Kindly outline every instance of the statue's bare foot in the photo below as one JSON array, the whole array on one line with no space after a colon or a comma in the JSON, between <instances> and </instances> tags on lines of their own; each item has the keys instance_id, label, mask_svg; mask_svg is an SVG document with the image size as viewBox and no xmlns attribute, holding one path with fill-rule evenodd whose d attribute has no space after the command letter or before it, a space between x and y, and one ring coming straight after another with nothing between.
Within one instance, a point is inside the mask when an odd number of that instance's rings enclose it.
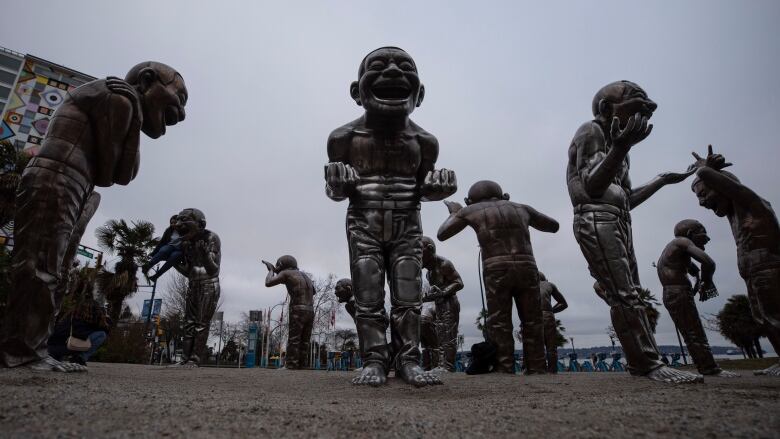
<instances>
[{"instance_id":1,"label":"statue's bare foot","mask_svg":"<svg viewBox=\"0 0 780 439\"><path fill-rule=\"evenodd\" d=\"M432 371L425 372L419 365L412 363L405 363L398 371L400 376L409 384L411 384L417 387L432 385L444 384L438 374Z\"/></svg>"},{"instance_id":2,"label":"statue's bare foot","mask_svg":"<svg viewBox=\"0 0 780 439\"><path fill-rule=\"evenodd\" d=\"M767 368L762 370L758 370L754 371L754 375L780 376L780 363L777 363Z\"/></svg>"},{"instance_id":3,"label":"statue's bare foot","mask_svg":"<svg viewBox=\"0 0 780 439\"><path fill-rule=\"evenodd\" d=\"M649 378L654 381L664 382L676 384L699 383L703 382L703 376L695 373L688 372L665 366L662 366L645 375Z\"/></svg>"},{"instance_id":4,"label":"statue's bare foot","mask_svg":"<svg viewBox=\"0 0 780 439\"><path fill-rule=\"evenodd\" d=\"M29 369L39 371L45 371L64 372L68 373L73 372L86 372L88 367L73 363L61 362L50 356L47 356L40 360L28 363L23 366Z\"/></svg>"},{"instance_id":5,"label":"statue's bare foot","mask_svg":"<svg viewBox=\"0 0 780 439\"><path fill-rule=\"evenodd\" d=\"M176 363L172 364L167 367L176 368L181 368L190 369L197 368L198 366L197 362L191 361L183 361Z\"/></svg>"},{"instance_id":6,"label":"statue's bare foot","mask_svg":"<svg viewBox=\"0 0 780 439\"><path fill-rule=\"evenodd\" d=\"M726 370L721 370L716 373L712 374L708 374L707 376L721 377L726 378L730 378L739 377L742 375Z\"/></svg>"},{"instance_id":7,"label":"statue's bare foot","mask_svg":"<svg viewBox=\"0 0 780 439\"><path fill-rule=\"evenodd\" d=\"M352 380L352 384L357 385L368 385L376 387L385 384L387 379L386 376L386 372L383 366L377 363L365 364L360 372L361 373Z\"/></svg>"},{"instance_id":8,"label":"statue's bare foot","mask_svg":"<svg viewBox=\"0 0 780 439\"><path fill-rule=\"evenodd\" d=\"M450 371L444 367L440 366L439 366L431 370L430 371L430 372L440 376L445 374L450 373Z\"/></svg>"}]
</instances>

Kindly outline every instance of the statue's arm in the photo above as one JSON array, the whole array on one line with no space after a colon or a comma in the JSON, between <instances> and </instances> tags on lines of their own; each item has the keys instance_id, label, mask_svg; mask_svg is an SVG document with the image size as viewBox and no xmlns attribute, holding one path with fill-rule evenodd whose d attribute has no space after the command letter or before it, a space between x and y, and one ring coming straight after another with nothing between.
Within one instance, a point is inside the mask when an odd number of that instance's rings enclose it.
<instances>
[{"instance_id":1,"label":"statue's arm","mask_svg":"<svg viewBox=\"0 0 780 439\"><path fill-rule=\"evenodd\" d=\"M133 178L137 169L136 162L139 158L138 151L139 146L140 126L137 133L133 133L134 105L128 97L115 93L109 93L102 111L97 120L93 121L92 126L95 143L96 158L95 167L96 182L106 185L113 183L124 185L128 184ZM127 152L128 148L135 153ZM131 166L127 163L131 159Z\"/></svg>"},{"instance_id":2,"label":"statue's arm","mask_svg":"<svg viewBox=\"0 0 780 439\"><path fill-rule=\"evenodd\" d=\"M725 196L732 202L743 206L748 207L761 200L759 196L746 186L724 175L718 170L704 165L696 170L697 175L708 187Z\"/></svg>"},{"instance_id":3,"label":"statue's arm","mask_svg":"<svg viewBox=\"0 0 780 439\"><path fill-rule=\"evenodd\" d=\"M564 297L560 292L555 285L551 283L552 288L551 297L556 301L556 305L552 309L553 313L557 313L562 311L568 308L568 304Z\"/></svg>"},{"instance_id":4,"label":"statue's arm","mask_svg":"<svg viewBox=\"0 0 780 439\"><path fill-rule=\"evenodd\" d=\"M702 282L706 285L712 285L714 273L716 268L716 264L712 258L707 255L704 251L695 245L692 241L688 240L686 248L686 252L701 265L700 274Z\"/></svg>"},{"instance_id":5,"label":"statue's arm","mask_svg":"<svg viewBox=\"0 0 780 439\"><path fill-rule=\"evenodd\" d=\"M284 270L278 274L273 271L269 271L265 280L265 286L270 287L278 285L284 283L286 278Z\"/></svg>"},{"instance_id":6,"label":"statue's arm","mask_svg":"<svg viewBox=\"0 0 780 439\"><path fill-rule=\"evenodd\" d=\"M559 229L559 223L555 219L535 210L534 208L526 205L521 205L529 215L530 218L529 225L537 230L550 233L556 233Z\"/></svg>"},{"instance_id":7,"label":"statue's arm","mask_svg":"<svg viewBox=\"0 0 780 439\"><path fill-rule=\"evenodd\" d=\"M437 235L438 240L444 241L455 235L464 229L468 224L466 220L462 217L460 210L450 213L450 216L442 224L438 230Z\"/></svg>"},{"instance_id":8,"label":"statue's arm","mask_svg":"<svg viewBox=\"0 0 780 439\"><path fill-rule=\"evenodd\" d=\"M464 287L461 277L451 262L448 260L442 264L441 271L444 279L447 280L447 284L440 288L438 292L430 295L430 298L435 299L446 298L454 295Z\"/></svg>"},{"instance_id":9,"label":"statue's arm","mask_svg":"<svg viewBox=\"0 0 780 439\"><path fill-rule=\"evenodd\" d=\"M697 170L691 167L687 171L679 173L675 172L665 172L658 175L645 184L637 187L631 188L631 184L627 171L622 184L629 194L629 201L630 209L637 207L666 185L680 183L686 179Z\"/></svg>"},{"instance_id":10,"label":"statue's arm","mask_svg":"<svg viewBox=\"0 0 780 439\"><path fill-rule=\"evenodd\" d=\"M576 146L576 167L584 188L588 195L594 198L600 198L608 188L621 168L623 162L628 153L628 149L610 148L606 154L606 140L602 131L592 122L579 129L573 142Z\"/></svg>"},{"instance_id":11,"label":"statue's arm","mask_svg":"<svg viewBox=\"0 0 780 439\"><path fill-rule=\"evenodd\" d=\"M439 152L439 146L438 141L432 134L426 133L418 135L418 139L421 149L421 162L417 176L418 185L420 189L421 201L438 201L443 200L453 194L457 191L457 180L454 171L445 169L436 170L435 165Z\"/></svg>"},{"instance_id":12,"label":"statue's arm","mask_svg":"<svg viewBox=\"0 0 780 439\"><path fill-rule=\"evenodd\" d=\"M342 129L338 129L329 135L327 148L329 163L325 165L326 195L334 201L340 201L348 198L357 183L359 177L356 170L349 165L349 145L350 137L344 133Z\"/></svg>"},{"instance_id":13,"label":"statue's arm","mask_svg":"<svg viewBox=\"0 0 780 439\"><path fill-rule=\"evenodd\" d=\"M215 234L210 232L203 267L210 276L216 276L219 274L221 259L221 243L219 237Z\"/></svg>"}]
</instances>

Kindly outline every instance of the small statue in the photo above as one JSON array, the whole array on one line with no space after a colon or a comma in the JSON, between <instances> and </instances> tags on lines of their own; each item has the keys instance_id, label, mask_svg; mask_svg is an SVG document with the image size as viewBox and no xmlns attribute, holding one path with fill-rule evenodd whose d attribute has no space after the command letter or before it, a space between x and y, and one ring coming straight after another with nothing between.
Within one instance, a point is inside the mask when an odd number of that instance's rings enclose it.
<instances>
[{"instance_id":1,"label":"small statue","mask_svg":"<svg viewBox=\"0 0 780 439\"><path fill-rule=\"evenodd\" d=\"M7 367L25 366L36 370L59 371L74 371L87 369L60 363L47 354L47 340L52 330L58 311L57 289L64 271L68 269L72 261L67 257L74 241L78 246L83 230L76 227L79 222L88 223L98 205L86 208L95 186L108 187L115 184L126 185L136 177L140 162L139 140L141 132L154 139L165 134L167 125L173 125L184 120L187 91L181 75L169 66L155 62L144 62L133 67L123 80L115 77L92 81L70 91L53 116L38 155L30 161L21 178L17 193L14 236L13 285L9 295L5 321L0 337L0 362Z\"/></svg>"},{"instance_id":2,"label":"small statue","mask_svg":"<svg viewBox=\"0 0 780 439\"><path fill-rule=\"evenodd\" d=\"M423 268L427 269L427 278L430 285L430 291L422 298L423 302L434 302L436 315L435 326L440 355L438 366L449 372L455 372L455 361L457 350L457 341L459 321L460 305L456 293L464 287L460 276L451 261L437 254L435 242L425 235L422 239L423 252L422 259Z\"/></svg>"},{"instance_id":3,"label":"small statue","mask_svg":"<svg viewBox=\"0 0 780 439\"><path fill-rule=\"evenodd\" d=\"M547 372L554 374L558 371L557 363L558 365L557 327L555 314L566 309L568 305L564 297L558 290L556 285L548 281L543 273L539 271L541 302L547 365ZM556 305L552 306L552 299L555 299Z\"/></svg>"},{"instance_id":4,"label":"small statue","mask_svg":"<svg viewBox=\"0 0 780 439\"><path fill-rule=\"evenodd\" d=\"M715 212L716 216L728 218L737 246L737 259L739 272L746 284L753 317L765 330L775 352L780 352L780 226L773 209L769 203L739 181L738 177L722 169L731 165L721 154L714 154L710 144L707 156L703 158L694 153L697 162L692 166L696 171L696 177L692 184L692 188L698 199L700 205ZM766 369L754 373L761 375L780 376L780 361Z\"/></svg>"},{"instance_id":5,"label":"small statue","mask_svg":"<svg viewBox=\"0 0 780 439\"><path fill-rule=\"evenodd\" d=\"M657 106L639 85L629 81L617 81L607 85L597 92L592 102L594 120L584 123L576 132L570 144L567 171L568 188L574 211L574 233L592 275L604 288L604 298L609 306L612 323L627 359L630 373L645 376L655 381L674 383L690 383L703 381L702 375L671 369L663 364L646 312L646 307L639 295L640 284L633 244L630 211L640 205L665 185L679 183L692 174L692 170L682 173L662 173L643 186L633 186L629 176L629 150L649 136L653 125L648 123Z\"/></svg>"},{"instance_id":6,"label":"small statue","mask_svg":"<svg viewBox=\"0 0 780 439\"><path fill-rule=\"evenodd\" d=\"M693 297L698 291L701 302L717 296L717 290L713 282L715 263L704 251L705 246L710 240L703 225L696 220L688 219L677 223L674 229L675 238L664 249L656 265L659 279L663 287L663 302L675 325L682 335L700 374L735 378L737 374L719 368L711 352ZM693 289L688 278L689 273L697 279ZM691 259L698 261L701 265L701 269L694 264Z\"/></svg>"},{"instance_id":7,"label":"small statue","mask_svg":"<svg viewBox=\"0 0 780 439\"><path fill-rule=\"evenodd\" d=\"M514 343L512 332L512 302L515 301L522 326L523 353L525 358L526 374L545 373L546 369L539 277L531 245L529 227L545 232L556 233L559 227L558 222L528 206L510 202L509 197L496 182L484 180L472 185L465 201L467 206L463 207L458 203L445 201L450 214L438 231L438 239L443 241L457 234L467 226L471 226L475 231L481 248L488 314L486 323L490 343L496 344L496 371L514 373L513 361Z\"/></svg>"},{"instance_id":8,"label":"small statue","mask_svg":"<svg viewBox=\"0 0 780 439\"><path fill-rule=\"evenodd\" d=\"M440 364L441 353L437 333L436 320L437 322L436 309L434 302L426 302L424 301L421 308L420 327L421 355L421 361L423 369L427 371L437 368Z\"/></svg>"},{"instance_id":9,"label":"small statue","mask_svg":"<svg viewBox=\"0 0 780 439\"><path fill-rule=\"evenodd\" d=\"M297 261L293 256L285 255L278 258L276 265L263 261L268 269L268 273L265 282L266 287L284 284L290 297L290 301L288 309L289 325L285 368L290 369L300 369L306 367L310 349L310 342L314 319L313 298L315 291L310 277L305 273L299 270Z\"/></svg>"},{"instance_id":10,"label":"small statue","mask_svg":"<svg viewBox=\"0 0 780 439\"><path fill-rule=\"evenodd\" d=\"M221 258L221 243L218 235L206 228L207 223L204 213L198 209L190 208L181 211L176 218L175 227L180 236L193 236L182 244L183 257L174 268L188 279L188 288L186 296L184 322L184 333L182 359L178 366L196 367L201 359L199 355L205 353L209 333L210 323L217 306L220 295L220 287L219 278Z\"/></svg>"},{"instance_id":11,"label":"small statue","mask_svg":"<svg viewBox=\"0 0 780 439\"><path fill-rule=\"evenodd\" d=\"M335 201L349 199L346 223L352 279L357 308L356 323L364 366L360 374L353 380L353 384L378 386L384 384L392 361L400 377L417 387L441 383L441 378L420 368L421 241L420 202L442 200L456 192L457 182L453 171L435 169L439 146L436 138L408 118L413 110L422 103L424 92L414 60L407 52L395 47L383 47L370 52L360 63L357 80L350 85L350 96L366 110L363 116L335 130L330 134L327 147L329 162L325 167L326 195ZM387 316L384 306L384 284L386 275L390 287L391 303L391 348L386 341Z\"/></svg>"},{"instance_id":12,"label":"small statue","mask_svg":"<svg viewBox=\"0 0 780 439\"><path fill-rule=\"evenodd\" d=\"M356 314L356 306L353 294L352 280L349 278L344 278L337 281L334 291L339 303L345 303L345 309L354 321Z\"/></svg>"}]
</instances>

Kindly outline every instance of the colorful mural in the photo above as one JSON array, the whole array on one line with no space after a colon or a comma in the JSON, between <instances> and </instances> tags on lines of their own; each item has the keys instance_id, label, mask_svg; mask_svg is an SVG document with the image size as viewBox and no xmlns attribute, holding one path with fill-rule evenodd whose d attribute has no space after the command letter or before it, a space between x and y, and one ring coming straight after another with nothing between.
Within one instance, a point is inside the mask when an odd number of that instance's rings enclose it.
<instances>
[{"instance_id":1,"label":"colorful mural","mask_svg":"<svg viewBox=\"0 0 780 439\"><path fill-rule=\"evenodd\" d=\"M52 115L57 108L63 101L66 96L67 92L93 78L89 77L76 78L27 57L26 56L22 70L8 100L0 125L0 140L8 140L13 142L17 149L24 150L36 154L42 142Z\"/></svg>"}]
</instances>

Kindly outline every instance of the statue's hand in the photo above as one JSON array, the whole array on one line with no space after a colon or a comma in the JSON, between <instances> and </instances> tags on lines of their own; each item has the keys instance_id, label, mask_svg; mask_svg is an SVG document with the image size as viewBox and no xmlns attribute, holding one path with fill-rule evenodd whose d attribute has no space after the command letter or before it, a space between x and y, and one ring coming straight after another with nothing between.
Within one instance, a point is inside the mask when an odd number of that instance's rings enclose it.
<instances>
[{"instance_id":1,"label":"statue's hand","mask_svg":"<svg viewBox=\"0 0 780 439\"><path fill-rule=\"evenodd\" d=\"M140 127L142 116L142 108L138 93L133 86L121 79L116 77L106 77L106 85L109 90L130 100L134 107L133 122Z\"/></svg>"},{"instance_id":2,"label":"statue's hand","mask_svg":"<svg viewBox=\"0 0 780 439\"><path fill-rule=\"evenodd\" d=\"M331 162L325 165L325 178L328 186L333 190L341 192L354 188L359 180L359 176L356 170L351 166L342 162Z\"/></svg>"},{"instance_id":3,"label":"statue's hand","mask_svg":"<svg viewBox=\"0 0 780 439\"><path fill-rule=\"evenodd\" d=\"M667 172L659 174L659 177L663 180L664 184L674 184L682 182L695 172L696 168L689 167L687 171L681 173L671 172Z\"/></svg>"},{"instance_id":4,"label":"statue's hand","mask_svg":"<svg viewBox=\"0 0 780 439\"><path fill-rule=\"evenodd\" d=\"M269 272L275 272L275 266L269 262L264 260L262 260L262 263L265 265Z\"/></svg>"},{"instance_id":5,"label":"statue's hand","mask_svg":"<svg viewBox=\"0 0 780 439\"><path fill-rule=\"evenodd\" d=\"M732 163L726 162L725 157L720 154L714 154L713 151L712 145L708 145L708 155L704 158L700 157L696 152L692 152L693 157L697 160L689 167L689 170L691 166L694 170L703 167L709 167L716 170L720 170L733 165Z\"/></svg>"},{"instance_id":6,"label":"statue's hand","mask_svg":"<svg viewBox=\"0 0 780 439\"><path fill-rule=\"evenodd\" d=\"M454 201L450 201L444 200L443 202L447 207L450 214L456 213L462 209L464 207L459 203Z\"/></svg>"},{"instance_id":7,"label":"statue's hand","mask_svg":"<svg viewBox=\"0 0 780 439\"><path fill-rule=\"evenodd\" d=\"M699 298L702 302L718 296L718 291L714 284L706 281L702 281L699 290Z\"/></svg>"},{"instance_id":8,"label":"statue's hand","mask_svg":"<svg viewBox=\"0 0 780 439\"><path fill-rule=\"evenodd\" d=\"M610 130L611 139L614 147L627 152L630 148L648 137L653 128L653 124L648 124L648 118L643 116L639 113L637 113L629 118L624 129L620 130L619 119L616 117L613 118Z\"/></svg>"},{"instance_id":9,"label":"statue's hand","mask_svg":"<svg viewBox=\"0 0 780 439\"><path fill-rule=\"evenodd\" d=\"M421 186L421 193L428 198L442 199L454 194L457 190L457 179L454 171L445 169L429 171L426 175Z\"/></svg>"}]
</instances>

